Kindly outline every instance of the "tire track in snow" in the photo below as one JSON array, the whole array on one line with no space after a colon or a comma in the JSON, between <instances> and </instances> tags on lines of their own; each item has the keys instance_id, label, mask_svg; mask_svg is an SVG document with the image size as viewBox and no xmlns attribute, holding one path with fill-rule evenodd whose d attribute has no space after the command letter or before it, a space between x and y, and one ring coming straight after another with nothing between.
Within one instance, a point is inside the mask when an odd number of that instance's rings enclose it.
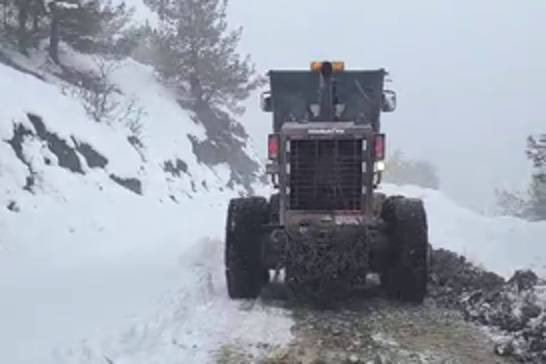
<instances>
[{"instance_id":1,"label":"tire track in snow","mask_svg":"<svg viewBox=\"0 0 546 364\"><path fill-rule=\"evenodd\" d=\"M289 311L255 302L229 300L225 289L223 257L223 242L211 239L203 239L181 254L179 260L181 268L181 288L176 292L168 294L164 300L164 308L153 317L133 324L123 332L94 340L84 341L80 347L56 351L57 362L65 364L103 364L110 362L117 364L185 363L190 364L202 364L214 362L223 348L232 346L243 347L252 355L259 356L289 343L293 339L290 331L293 324Z\"/></svg>"}]
</instances>

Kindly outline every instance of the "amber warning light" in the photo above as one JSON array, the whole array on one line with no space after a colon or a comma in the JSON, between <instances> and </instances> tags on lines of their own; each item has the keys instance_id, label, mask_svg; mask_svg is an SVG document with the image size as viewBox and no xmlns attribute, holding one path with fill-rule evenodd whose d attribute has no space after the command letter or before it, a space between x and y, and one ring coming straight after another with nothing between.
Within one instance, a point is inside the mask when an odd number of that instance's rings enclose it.
<instances>
[{"instance_id":1,"label":"amber warning light","mask_svg":"<svg viewBox=\"0 0 546 364\"><path fill-rule=\"evenodd\" d=\"M339 72L344 71L345 67L344 62L340 61L334 61L332 62L328 62L331 64L333 73L334 72ZM320 72L322 69L323 64L327 62L312 62L310 68L311 71L316 72Z\"/></svg>"}]
</instances>

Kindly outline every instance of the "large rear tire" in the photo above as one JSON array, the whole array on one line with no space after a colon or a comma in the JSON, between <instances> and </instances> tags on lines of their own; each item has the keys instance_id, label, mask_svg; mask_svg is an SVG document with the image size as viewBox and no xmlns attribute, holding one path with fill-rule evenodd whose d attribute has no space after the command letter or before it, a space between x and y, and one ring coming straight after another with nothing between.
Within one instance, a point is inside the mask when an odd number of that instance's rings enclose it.
<instances>
[{"instance_id":1,"label":"large rear tire","mask_svg":"<svg viewBox=\"0 0 546 364\"><path fill-rule=\"evenodd\" d=\"M428 239L428 227L426 211L422 200L397 196L391 196L386 199L382 209L381 215L387 226L387 233L392 242L393 252L381 275L382 284L389 298L405 302L422 303L426 297L429 274L430 258L430 247Z\"/></svg>"},{"instance_id":2,"label":"large rear tire","mask_svg":"<svg viewBox=\"0 0 546 364\"><path fill-rule=\"evenodd\" d=\"M264 197L250 197L248 198L235 198L230 201L227 215L225 245L225 271L228 295L233 299L253 299L258 297L267 279L266 275L267 270L264 264L264 231L263 226L268 222L269 205Z\"/></svg>"}]
</instances>

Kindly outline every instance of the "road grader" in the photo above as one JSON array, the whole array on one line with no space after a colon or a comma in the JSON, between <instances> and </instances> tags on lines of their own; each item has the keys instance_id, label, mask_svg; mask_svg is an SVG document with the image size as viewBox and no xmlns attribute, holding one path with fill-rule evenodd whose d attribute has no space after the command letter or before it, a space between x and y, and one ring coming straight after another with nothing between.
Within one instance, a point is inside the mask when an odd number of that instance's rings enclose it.
<instances>
[{"instance_id":1,"label":"road grader","mask_svg":"<svg viewBox=\"0 0 546 364\"><path fill-rule=\"evenodd\" d=\"M261 109L273 115L272 132L268 137L268 162L266 171L276 192L269 197L255 196L234 198L230 200L227 213L225 243L225 273L228 296L233 299L256 299L270 279L273 271L278 278L282 272L285 284L296 294L329 295L351 292L365 286L369 273L380 277L380 288L392 299L420 304L426 297L430 256L426 210L422 200L400 196L388 196L378 191L385 164L385 134L381 132L381 114L396 110L396 93L386 87L388 73L384 70L346 70L343 62L312 62L309 69L268 71L270 89L260 95Z\"/></svg>"}]
</instances>

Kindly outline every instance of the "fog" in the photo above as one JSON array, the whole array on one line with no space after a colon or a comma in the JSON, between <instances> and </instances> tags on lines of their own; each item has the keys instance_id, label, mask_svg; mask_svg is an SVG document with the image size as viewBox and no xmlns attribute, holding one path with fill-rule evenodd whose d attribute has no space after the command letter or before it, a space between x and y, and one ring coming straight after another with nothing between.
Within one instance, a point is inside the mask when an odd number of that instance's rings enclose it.
<instances>
[{"instance_id":1,"label":"fog","mask_svg":"<svg viewBox=\"0 0 546 364\"><path fill-rule=\"evenodd\" d=\"M400 148L410 156L429 159L439 166L443 191L462 203L480 210L492 204L494 188L500 186L525 187L531 171L524 154L525 138L530 133L546 130L540 105L546 104L543 86L546 82L544 67L546 63L546 2L538 0L517 1L503 0L458 1L448 0L391 1L349 0L276 0L272 1L238 0L230 2L231 21L245 28L241 49L252 56L261 72L276 68L307 68L311 60L344 60L347 68L385 68L391 73L398 96L398 111L384 116L383 126L388 135L390 150ZM253 136L261 152L265 152L265 137L270 128L271 116L259 110L258 95L254 95L248 104L248 111L244 118L246 127Z\"/></svg>"}]
</instances>

